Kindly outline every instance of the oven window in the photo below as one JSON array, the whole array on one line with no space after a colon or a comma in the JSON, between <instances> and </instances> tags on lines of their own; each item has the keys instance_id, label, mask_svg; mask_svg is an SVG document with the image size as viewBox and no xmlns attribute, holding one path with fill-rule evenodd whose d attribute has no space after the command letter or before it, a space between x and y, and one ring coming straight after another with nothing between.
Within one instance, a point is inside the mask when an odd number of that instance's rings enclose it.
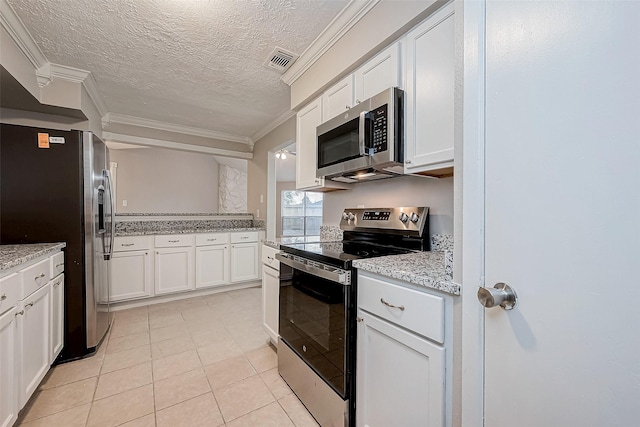
<instances>
[{"instance_id":1,"label":"oven window","mask_svg":"<svg viewBox=\"0 0 640 427\"><path fill-rule=\"evenodd\" d=\"M351 303L351 286L346 286L291 268L288 276L281 271L280 292L279 333L282 339L343 398L347 398L345 372L347 364L346 354L348 325L346 321L347 312Z\"/></svg>"},{"instance_id":2,"label":"oven window","mask_svg":"<svg viewBox=\"0 0 640 427\"><path fill-rule=\"evenodd\" d=\"M344 124L323 134L318 136L317 142L318 158L317 156L318 168L324 167L352 159L360 157L358 137L359 127L359 116Z\"/></svg>"}]
</instances>

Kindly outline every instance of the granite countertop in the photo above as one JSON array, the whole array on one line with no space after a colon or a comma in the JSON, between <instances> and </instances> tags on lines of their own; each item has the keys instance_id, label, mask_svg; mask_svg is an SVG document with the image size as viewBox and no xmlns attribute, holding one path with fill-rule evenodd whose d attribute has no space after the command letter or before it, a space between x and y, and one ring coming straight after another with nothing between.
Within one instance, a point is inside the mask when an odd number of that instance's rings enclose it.
<instances>
[{"instance_id":1,"label":"granite countertop","mask_svg":"<svg viewBox=\"0 0 640 427\"><path fill-rule=\"evenodd\" d=\"M196 216L246 216L253 217L253 213L116 213L115 217L136 216Z\"/></svg>"},{"instance_id":2,"label":"granite countertop","mask_svg":"<svg viewBox=\"0 0 640 427\"><path fill-rule=\"evenodd\" d=\"M66 243L42 243L38 244L0 245L0 272L7 270L47 254L56 252L67 246Z\"/></svg>"},{"instance_id":3,"label":"granite countertop","mask_svg":"<svg viewBox=\"0 0 640 427\"><path fill-rule=\"evenodd\" d=\"M265 245L276 249L280 249L280 245L293 244L297 243L318 242L325 240L321 240L320 236L299 236L297 237L284 237L273 239L265 239L261 242Z\"/></svg>"},{"instance_id":4,"label":"granite countertop","mask_svg":"<svg viewBox=\"0 0 640 427\"><path fill-rule=\"evenodd\" d=\"M177 228L145 230L132 230L130 231L126 230L116 231L116 236L132 236L155 235L185 234L217 233L251 231L264 231L266 227L236 227L234 228Z\"/></svg>"},{"instance_id":5,"label":"granite countertop","mask_svg":"<svg viewBox=\"0 0 640 427\"><path fill-rule=\"evenodd\" d=\"M454 295L460 295L461 287L459 284L453 282L445 272L445 254L441 251L429 251L425 252L416 252L407 254L387 256L357 260L352 261L355 268L404 281L416 285L434 289Z\"/></svg>"}]
</instances>

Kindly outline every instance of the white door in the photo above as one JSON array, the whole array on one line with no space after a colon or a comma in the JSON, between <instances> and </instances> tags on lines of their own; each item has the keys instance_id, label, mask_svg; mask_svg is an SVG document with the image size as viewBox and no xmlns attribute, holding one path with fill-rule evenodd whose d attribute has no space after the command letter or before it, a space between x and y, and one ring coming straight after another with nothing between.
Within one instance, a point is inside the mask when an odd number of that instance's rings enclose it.
<instances>
[{"instance_id":1,"label":"white door","mask_svg":"<svg viewBox=\"0 0 640 427\"><path fill-rule=\"evenodd\" d=\"M485 287L503 281L514 288L519 300L512 312L497 308L485 309L484 386L484 426L511 426L637 426L640 419L640 282L638 271L640 236L640 117L640 2L565 2L488 2L486 6L485 216Z\"/></svg>"},{"instance_id":2,"label":"white door","mask_svg":"<svg viewBox=\"0 0 640 427\"><path fill-rule=\"evenodd\" d=\"M156 248L154 282L156 295L189 290L195 288L194 275L194 247L175 247L173 248Z\"/></svg>"},{"instance_id":3,"label":"white door","mask_svg":"<svg viewBox=\"0 0 640 427\"><path fill-rule=\"evenodd\" d=\"M64 279L64 274L61 274L52 280L51 291L51 306L50 313L51 317L50 326L51 330L50 335L50 341L51 353L49 363L51 364L60 353L64 344L64 305L65 307L64 290L65 286Z\"/></svg>"},{"instance_id":4,"label":"white door","mask_svg":"<svg viewBox=\"0 0 640 427\"><path fill-rule=\"evenodd\" d=\"M12 426L17 418L18 410L18 397L16 392L18 389L18 374L20 361L16 356L16 343L17 333L16 308L13 307L0 316L0 427L7 427Z\"/></svg>"},{"instance_id":5,"label":"white door","mask_svg":"<svg viewBox=\"0 0 640 427\"><path fill-rule=\"evenodd\" d=\"M224 285L229 283L229 245L215 245L213 246L204 246L196 248L196 289Z\"/></svg>"},{"instance_id":6,"label":"white door","mask_svg":"<svg viewBox=\"0 0 640 427\"><path fill-rule=\"evenodd\" d=\"M258 243L237 243L231 245L231 268L230 277L232 283L250 280L255 280L259 278L259 264Z\"/></svg>"}]
</instances>

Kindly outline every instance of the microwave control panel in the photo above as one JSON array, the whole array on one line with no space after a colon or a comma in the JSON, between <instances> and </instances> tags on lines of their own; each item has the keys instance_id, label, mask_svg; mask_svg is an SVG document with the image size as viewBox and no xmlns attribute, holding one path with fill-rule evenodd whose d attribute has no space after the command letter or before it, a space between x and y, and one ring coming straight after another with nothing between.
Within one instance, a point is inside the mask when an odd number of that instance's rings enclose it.
<instances>
[{"instance_id":1,"label":"microwave control panel","mask_svg":"<svg viewBox=\"0 0 640 427\"><path fill-rule=\"evenodd\" d=\"M388 114L388 104L386 104L371 110L372 120L372 147L375 153L387 150L388 146L387 116Z\"/></svg>"}]
</instances>

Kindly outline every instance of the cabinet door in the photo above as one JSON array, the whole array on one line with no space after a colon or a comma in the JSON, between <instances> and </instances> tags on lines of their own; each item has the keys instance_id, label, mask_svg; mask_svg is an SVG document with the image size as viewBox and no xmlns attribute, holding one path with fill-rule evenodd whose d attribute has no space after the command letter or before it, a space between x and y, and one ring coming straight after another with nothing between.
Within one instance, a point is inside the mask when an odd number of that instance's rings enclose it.
<instances>
[{"instance_id":1,"label":"cabinet door","mask_svg":"<svg viewBox=\"0 0 640 427\"><path fill-rule=\"evenodd\" d=\"M237 282L251 280L257 280L259 277L259 264L258 243L247 243L243 244L231 244L231 282Z\"/></svg>"},{"instance_id":2,"label":"cabinet door","mask_svg":"<svg viewBox=\"0 0 640 427\"><path fill-rule=\"evenodd\" d=\"M17 418L19 408L18 405L18 376L20 360L16 356L17 326L16 315L16 308L14 307L0 316L0 427L11 427Z\"/></svg>"},{"instance_id":3,"label":"cabinet door","mask_svg":"<svg viewBox=\"0 0 640 427\"><path fill-rule=\"evenodd\" d=\"M196 288L204 288L214 286L224 285L229 283L229 245L216 245L214 246L205 246L196 248Z\"/></svg>"},{"instance_id":4,"label":"cabinet door","mask_svg":"<svg viewBox=\"0 0 640 427\"><path fill-rule=\"evenodd\" d=\"M399 43L395 43L377 55L362 66L355 72L355 90L356 104L373 96L390 87L401 87L400 74L400 66Z\"/></svg>"},{"instance_id":5,"label":"cabinet door","mask_svg":"<svg viewBox=\"0 0 640 427\"><path fill-rule=\"evenodd\" d=\"M265 330L274 344L278 342L278 326L279 304L279 271L273 268L263 265L262 270L262 285L263 307L263 322Z\"/></svg>"},{"instance_id":6,"label":"cabinet door","mask_svg":"<svg viewBox=\"0 0 640 427\"><path fill-rule=\"evenodd\" d=\"M316 127L322 123L322 99L318 98L301 110L297 115L296 142L296 189L305 189L317 187L323 184L324 178L316 178L317 158Z\"/></svg>"},{"instance_id":7,"label":"cabinet door","mask_svg":"<svg viewBox=\"0 0 640 427\"><path fill-rule=\"evenodd\" d=\"M444 414L445 408L445 350L416 335L380 319L360 309L358 315L362 320L358 323L357 356L356 425L370 427L401 426L440 427L446 424Z\"/></svg>"},{"instance_id":8,"label":"cabinet door","mask_svg":"<svg viewBox=\"0 0 640 427\"><path fill-rule=\"evenodd\" d=\"M155 274L154 278L156 295L184 291L194 289L194 248L190 247L177 247L173 248L157 248L155 258Z\"/></svg>"},{"instance_id":9,"label":"cabinet door","mask_svg":"<svg viewBox=\"0 0 640 427\"><path fill-rule=\"evenodd\" d=\"M454 19L454 7L452 3L441 10L407 35L406 39L407 49L407 77L405 98L406 112L406 149L405 172L416 172L439 169L453 166L454 136L454 76L455 72Z\"/></svg>"},{"instance_id":10,"label":"cabinet door","mask_svg":"<svg viewBox=\"0 0 640 427\"><path fill-rule=\"evenodd\" d=\"M50 334L51 344L51 350L49 364L52 364L55 359L60 353L64 344L64 290L65 286L64 281L64 275L62 274L53 279L51 287L51 317L50 324L51 330Z\"/></svg>"},{"instance_id":11,"label":"cabinet door","mask_svg":"<svg viewBox=\"0 0 640 427\"><path fill-rule=\"evenodd\" d=\"M110 301L112 302L153 296L151 257L148 250L140 250L142 251L120 252L115 252L112 256L110 263L110 269L111 273L110 282Z\"/></svg>"},{"instance_id":12,"label":"cabinet door","mask_svg":"<svg viewBox=\"0 0 640 427\"><path fill-rule=\"evenodd\" d=\"M18 394L19 406L22 407L28 400L44 377L49 368L50 350L50 333L51 283L48 283L19 303L17 317L18 325L18 349L17 358L21 360L20 379L20 385Z\"/></svg>"},{"instance_id":13,"label":"cabinet door","mask_svg":"<svg viewBox=\"0 0 640 427\"><path fill-rule=\"evenodd\" d=\"M323 115L323 121L326 121L351 108L354 104L354 98L353 75L349 75L349 76L325 91L322 98Z\"/></svg>"}]
</instances>

